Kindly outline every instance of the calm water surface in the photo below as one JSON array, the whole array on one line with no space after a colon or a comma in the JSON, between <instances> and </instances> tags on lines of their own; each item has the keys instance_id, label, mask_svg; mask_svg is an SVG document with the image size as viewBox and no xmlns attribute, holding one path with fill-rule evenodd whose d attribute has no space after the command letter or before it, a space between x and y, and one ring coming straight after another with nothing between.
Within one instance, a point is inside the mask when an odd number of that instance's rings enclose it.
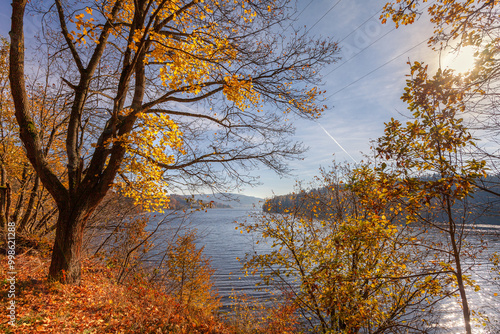
<instances>
[{"instance_id":1,"label":"calm water surface","mask_svg":"<svg viewBox=\"0 0 500 334\"><path fill-rule=\"evenodd\" d=\"M197 228L200 236L199 245L205 247L205 255L211 258L212 265L216 271L214 276L215 286L218 290L222 302L225 308L232 302L229 297L233 291L250 295L259 298L265 298L270 295L255 290L256 277L246 277L241 271L241 265L237 258L243 259L246 253L256 252L263 253L271 249L268 245L261 243L256 246L252 236L235 229L237 222L251 221L249 210L229 209L211 209L206 212L196 212L191 217L192 227ZM481 264L472 276L481 287L480 292L468 291L468 296L472 309L481 311L494 319L499 320L500 304L500 281L493 285L489 271L489 267L485 264ZM447 326L447 333L463 333L463 326L461 320L461 309L458 300L448 300L440 306L442 313L441 324ZM500 226L480 225L476 228L484 233L483 238L488 241L489 249L483 253L481 262L485 263L487 258L495 251L500 251ZM479 244L479 237L473 235L470 240L472 244ZM480 328L476 328L475 333L481 333L486 332ZM499 296L494 296L495 292Z\"/></svg>"}]
</instances>

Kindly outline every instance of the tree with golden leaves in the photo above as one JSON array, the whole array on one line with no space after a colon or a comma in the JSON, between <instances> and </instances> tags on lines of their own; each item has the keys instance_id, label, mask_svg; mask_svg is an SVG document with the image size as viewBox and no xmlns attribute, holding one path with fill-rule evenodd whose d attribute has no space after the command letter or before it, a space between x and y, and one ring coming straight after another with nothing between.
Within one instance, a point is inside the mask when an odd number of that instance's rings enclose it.
<instances>
[{"instance_id":1,"label":"tree with golden leaves","mask_svg":"<svg viewBox=\"0 0 500 334\"><path fill-rule=\"evenodd\" d=\"M82 236L88 218L107 192L114 187L152 211L167 207L169 189L217 188L251 181L246 174L249 168L262 165L279 173L286 172L285 161L302 153L303 147L286 139L294 130L289 118L293 116L317 118L325 108L314 103L321 92L317 87L319 67L334 59L337 46L328 40L313 41L299 31L291 32L289 37L281 33L289 17L288 0L240 1L218 0L121 0L32 2L39 12L44 12L42 36L51 49L52 66L64 72L61 76L54 75L51 80L63 82L71 99L62 111L66 114L64 159L67 171L61 178L44 156L40 141L40 129L27 102L24 59L26 47L23 32L27 0L13 0L10 58L10 81L20 135L30 162L57 205L59 213L49 278L68 283L79 283Z\"/></svg>"},{"instance_id":2,"label":"tree with golden leaves","mask_svg":"<svg viewBox=\"0 0 500 334\"><path fill-rule=\"evenodd\" d=\"M21 235L35 235L42 236L52 232L55 224L57 209L54 202L45 188L41 185L37 174L32 167L24 153L21 140L18 135L19 131L14 115L14 104L10 90L9 75L9 44L5 39L1 39L0 56L0 196L0 225L4 226L7 221L12 228L15 224L16 234ZM61 95L60 85L41 85L40 82L47 78L48 69L40 66L36 75L32 75L28 81L28 98L30 107L34 117L42 129L39 134L43 153L58 175L62 175L65 171L61 164L60 153L64 145L60 129L66 120L59 110L65 103L67 96Z\"/></svg>"},{"instance_id":3,"label":"tree with golden leaves","mask_svg":"<svg viewBox=\"0 0 500 334\"><path fill-rule=\"evenodd\" d=\"M0 54L0 228L3 234L6 230L9 221L11 201L11 186L8 180L9 176L7 172L19 173L21 170L15 170L14 166L18 167L19 165L16 160L19 159L19 146L15 139L16 126L12 116L12 100L9 95L10 91L8 81L8 42L4 39L0 39Z\"/></svg>"},{"instance_id":4,"label":"tree with golden leaves","mask_svg":"<svg viewBox=\"0 0 500 334\"><path fill-rule=\"evenodd\" d=\"M428 18L434 27L434 31L427 44L434 50L440 54L447 52L458 55L466 48L474 52L469 69L462 73L455 73L456 78L461 77L459 88L465 92L464 99L467 115L464 119L470 129L476 131L483 139L488 140L491 144L478 146L474 153L486 160L494 172L498 174L499 169L500 153L498 149L500 142L500 102L499 98L500 76L500 2L496 0L462 1L450 0L440 0L427 4L425 0L400 0L387 2L381 17L382 22L393 21L396 26L414 24L425 10ZM500 196L492 187L498 186L499 181L485 180L480 180L477 186L495 196Z\"/></svg>"},{"instance_id":5,"label":"tree with golden leaves","mask_svg":"<svg viewBox=\"0 0 500 334\"><path fill-rule=\"evenodd\" d=\"M434 26L434 32L428 43L435 51L460 53L466 46L474 50L474 62L466 73L455 73L448 69L439 69L434 76L428 73L428 68L417 61L412 66L412 76L403 99L407 101L417 121L406 126L396 121L389 122L386 129L387 134L381 147L381 154L404 163L410 163L409 169L419 167L435 173L442 179L429 182L418 182L413 185L423 187L414 198L423 200L428 205L439 197L439 206L447 215L448 228L443 229L448 234L454 261L455 279L460 291L466 332L471 333L470 314L461 267L463 217L453 212L453 204L462 202L473 193L475 186L495 196L500 196L492 187L499 183L479 177L484 174L484 163L488 161L488 167L498 173L500 155L498 150L500 125L499 111L500 55L500 2L496 0L462 1L439 0L426 6L429 20ZM422 13L425 0L400 0L387 2L381 17L383 24L390 18L396 26L413 24ZM470 134L469 130L478 130L478 134L492 143L493 150L485 150L478 146ZM465 148L479 157L485 161L477 161L463 154ZM406 140L399 135L405 132ZM426 139L422 131L428 131ZM397 147L403 143L409 146Z\"/></svg>"},{"instance_id":6,"label":"tree with golden leaves","mask_svg":"<svg viewBox=\"0 0 500 334\"><path fill-rule=\"evenodd\" d=\"M379 182L378 175L371 165L360 165L355 169L335 164L330 171L324 170L318 178L319 186L307 191L301 189L294 197L290 206L264 206L273 210L255 217L253 221L240 224L240 228L260 237L259 241L267 242L272 249L264 254L248 253L245 258L244 268L249 273L261 275L260 285L280 289L289 298L301 316L301 321L310 332L319 333L423 333L433 322L431 315L436 301L447 297L451 292L439 278L442 273L441 268L428 266L420 261L428 256L429 251L415 246L422 236L405 223L406 211L399 204L399 192L389 193L385 187L395 181L387 179L385 186Z\"/></svg>"},{"instance_id":7,"label":"tree with golden leaves","mask_svg":"<svg viewBox=\"0 0 500 334\"><path fill-rule=\"evenodd\" d=\"M408 105L408 109L413 113L412 118L405 124L393 119L386 124L384 136L378 139L375 148L378 156L383 162L383 168L378 169L382 183L388 174L397 181L386 192L401 191L400 203L407 212L407 221L421 224L435 234L442 233L446 240L438 247L433 247L444 271L448 271L453 285L457 287L461 303L466 333L471 333L471 311L468 300L466 286L473 285L464 263L465 258L474 251L467 249L466 228L471 228L471 209L466 207L467 199L473 195L479 178L486 177L486 162L468 157L463 153L475 147L476 143L469 130L464 126L462 115L466 108L464 98L466 91L456 87L461 87L461 76L455 76L452 70L439 70L433 77L429 77L426 66L417 62L411 66L411 76L402 98Z\"/></svg>"}]
</instances>

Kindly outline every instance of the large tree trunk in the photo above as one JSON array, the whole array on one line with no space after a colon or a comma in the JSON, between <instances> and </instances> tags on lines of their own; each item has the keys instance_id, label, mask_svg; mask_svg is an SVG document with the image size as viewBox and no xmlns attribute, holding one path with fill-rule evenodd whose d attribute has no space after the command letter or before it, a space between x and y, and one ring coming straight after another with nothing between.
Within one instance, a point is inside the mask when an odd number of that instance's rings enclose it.
<instances>
[{"instance_id":1,"label":"large tree trunk","mask_svg":"<svg viewBox=\"0 0 500 334\"><path fill-rule=\"evenodd\" d=\"M81 76L74 100L67 132L68 179L69 187L68 190L46 158L46 152L43 148L35 121L30 110L30 105L26 89L24 65L24 14L27 0L12 0L12 6L11 29L10 33L11 41L9 63L9 75L16 119L19 125L19 133L25 149L26 155L34 168L41 182L49 192L55 201L59 211L55 241L49 273L49 279L75 284L80 283L82 240L84 227L89 216L110 187L123 157L124 148L115 149L118 153L112 153L113 161L106 166L108 148L104 145L98 149L98 162L94 162L90 169L91 174L86 176L85 185L81 186L80 179L83 166L79 156L78 139L79 122L85 98L92 76L100 61L112 24L108 22L102 32L94 54L86 69L82 67L81 60L77 57L76 61L80 64ZM101 136L104 143L112 134ZM61 2L55 1L59 8L63 16ZM118 12L120 1L114 8L114 13ZM125 129L130 131L132 124ZM71 41L67 38L68 43L72 46ZM122 108L122 103L116 112ZM103 171L105 167L108 172Z\"/></svg>"},{"instance_id":2,"label":"large tree trunk","mask_svg":"<svg viewBox=\"0 0 500 334\"><path fill-rule=\"evenodd\" d=\"M63 283L76 284L80 284L81 276L81 269L82 247L83 233L85 224L89 216L89 213L76 206L70 206L67 208L59 208L59 214L57 224L55 241L52 254L51 264L49 270L49 280L55 280Z\"/></svg>"}]
</instances>

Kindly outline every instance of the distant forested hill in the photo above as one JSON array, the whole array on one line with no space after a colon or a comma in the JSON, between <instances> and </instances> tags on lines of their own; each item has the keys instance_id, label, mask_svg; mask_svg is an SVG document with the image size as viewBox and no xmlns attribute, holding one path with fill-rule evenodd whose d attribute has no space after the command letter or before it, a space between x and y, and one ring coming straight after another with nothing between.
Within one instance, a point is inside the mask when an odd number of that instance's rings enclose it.
<instances>
[{"instance_id":1,"label":"distant forested hill","mask_svg":"<svg viewBox=\"0 0 500 334\"><path fill-rule=\"evenodd\" d=\"M467 199L467 203L470 207L475 209L479 214L476 222L483 223L500 225L500 174L482 179L478 184L483 189L477 189L473 196ZM275 196L265 201L262 206L262 210L265 212L281 213L289 211L293 208L300 206L302 212L306 214L314 209L318 211L316 216L321 217L321 215L330 213L333 209L312 200L322 196L316 196L327 192L327 186L323 187L297 193ZM342 192L342 185L337 185L338 189Z\"/></svg>"},{"instance_id":2,"label":"distant forested hill","mask_svg":"<svg viewBox=\"0 0 500 334\"><path fill-rule=\"evenodd\" d=\"M192 196L186 195L171 195L171 209L197 208L203 205L212 208L224 208L247 209L260 208L264 200L261 198L237 194L227 193L220 193L216 194L201 194Z\"/></svg>"},{"instance_id":3,"label":"distant forested hill","mask_svg":"<svg viewBox=\"0 0 500 334\"><path fill-rule=\"evenodd\" d=\"M195 195L195 199L199 200L208 201L208 202L212 201L223 204L228 205L233 208L242 209L251 209L255 207L259 208L263 205L264 199L256 197L243 195L239 194L229 193L218 193L216 194L207 194Z\"/></svg>"}]
</instances>

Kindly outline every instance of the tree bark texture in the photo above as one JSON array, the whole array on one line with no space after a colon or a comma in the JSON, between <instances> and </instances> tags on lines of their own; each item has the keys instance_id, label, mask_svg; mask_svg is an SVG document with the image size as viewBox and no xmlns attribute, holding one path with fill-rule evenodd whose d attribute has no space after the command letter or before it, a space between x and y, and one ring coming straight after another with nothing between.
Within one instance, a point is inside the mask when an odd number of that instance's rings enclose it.
<instances>
[{"instance_id":1,"label":"tree bark texture","mask_svg":"<svg viewBox=\"0 0 500 334\"><path fill-rule=\"evenodd\" d=\"M63 283L80 284L81 278L81 250L83 235L83 231L86 220L82 215L78 208L70 208L66 209L60 209L56 229L56 234L49 272L49 279L59 281Z\"/></svg>"}]
</instances>

